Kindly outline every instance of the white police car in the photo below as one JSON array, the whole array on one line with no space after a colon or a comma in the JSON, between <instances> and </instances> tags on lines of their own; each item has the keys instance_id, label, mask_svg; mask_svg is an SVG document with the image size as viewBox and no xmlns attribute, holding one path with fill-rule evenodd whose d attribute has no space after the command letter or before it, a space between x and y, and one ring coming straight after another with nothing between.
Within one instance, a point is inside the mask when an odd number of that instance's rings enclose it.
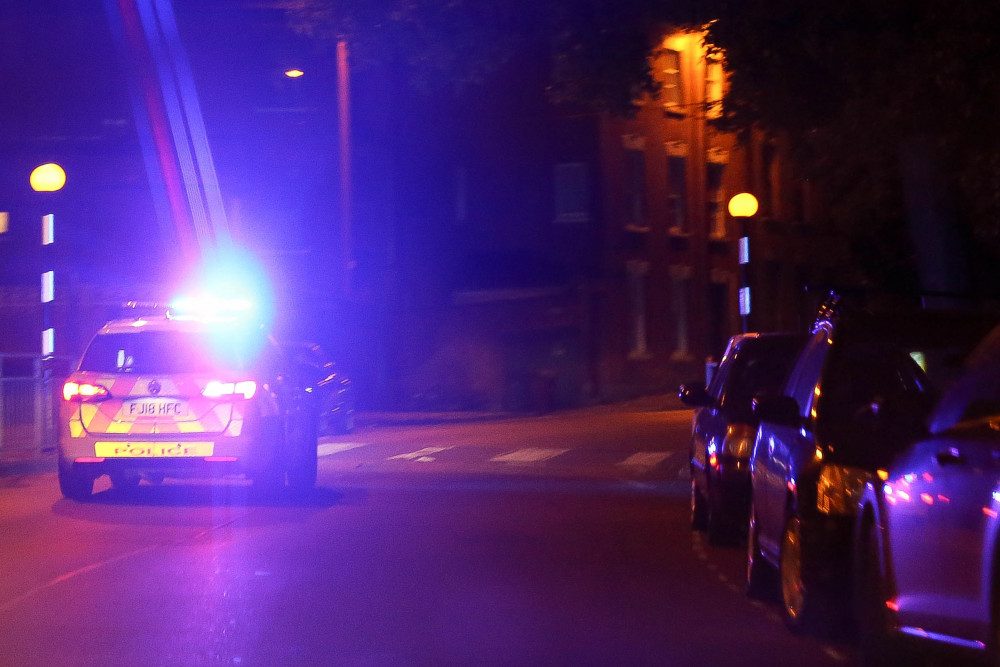
<instances>
[{"instance_id":1,"label":"white police car","mask_svg":"<svg viewBox=\"0 0 1000 667\"><path fill-rule=\"evenodd\" d=\"M115 487L131 488L144 478L156 484L166 477L194 477L241 473L252 478L256 485L272 488L287 484L297 488L311 488L317 480L317 423L315 399L296 379L280 349L262 329L230 316L219 317L202 309L186 313L168 309L109 322L94 336L76 368L63 384L58 429L58 479L63 496L82 501L91 496L95 479L107 473Z\"/></svg>"}]
</instances>

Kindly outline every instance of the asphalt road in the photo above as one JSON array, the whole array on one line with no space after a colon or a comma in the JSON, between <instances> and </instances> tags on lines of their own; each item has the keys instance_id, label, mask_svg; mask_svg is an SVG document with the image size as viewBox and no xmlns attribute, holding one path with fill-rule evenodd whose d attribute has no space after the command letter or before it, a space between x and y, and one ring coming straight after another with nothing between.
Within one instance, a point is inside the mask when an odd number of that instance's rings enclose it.
<instances>
[{"instance_id":1,"label":"asphalt road","mask_svg":"<svg viewBox=\"0 0 1000 667\"><path fill-rule=\"evenodd\" d=\"M23 665L849 665L850 647L829 637L797 637L783 628L774 605L751 602L741 592L742 550L710 548L688 529L686 453L690 414L624 405L525 419L469 420L445 424L385 423L365 426L348 436L322 440L319 488L303 496L260 497L242 480L191 481L141 487L128 496L104 486L89 504L62 500L52 472L26 472L0 479L0 664Z\"/></svg>"}]
</instances>

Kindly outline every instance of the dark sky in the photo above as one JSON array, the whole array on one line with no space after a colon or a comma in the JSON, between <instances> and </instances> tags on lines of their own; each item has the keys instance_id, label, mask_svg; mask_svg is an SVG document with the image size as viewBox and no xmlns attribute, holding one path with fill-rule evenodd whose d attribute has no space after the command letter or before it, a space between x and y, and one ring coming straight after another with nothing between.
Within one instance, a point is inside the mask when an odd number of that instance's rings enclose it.
<instances>
[{"instance_id":1,"label":"dark sky","mask_svg":"<svg viewBox=\"0 0 1000 667\"><path fill-rule=\"evenodd\" d=\"M24 242L33 250L40 196L30 191L27 176L35 165L54 160L67 168L67 185L63 192L46 196L45 206L61 210L58 238L74 247L71 253L90 262L96 271L108 266L121 271L123 252L143 262L160 262L172 252L170 239L158 237L160 226L149 191L147 166L142 157L125 68L110 29L103 0L0 2L0 211L12 211L11 233L0 241L0 252L20 258ZM333 113L329 59L311 54L310 44L288 32L279 3L214 0L174 0L177 24L192 69L225 206L242 225L241 233L261 248L293 251L307 243L301 221L331 207L316 194L328 180L328 147ZM307 71L307 76L294 82L281 74L294 65ZM4 280L19 272L8 262Z\"/></svg>"}]
</instances>

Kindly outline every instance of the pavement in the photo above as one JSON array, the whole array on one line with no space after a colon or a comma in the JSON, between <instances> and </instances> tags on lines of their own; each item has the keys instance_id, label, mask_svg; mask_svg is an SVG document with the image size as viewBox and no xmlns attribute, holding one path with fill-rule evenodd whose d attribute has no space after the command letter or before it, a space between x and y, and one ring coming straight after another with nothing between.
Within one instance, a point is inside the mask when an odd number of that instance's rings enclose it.
<instances>
[{"instance_id":1,"label":"pavement","mask_svg":"<svg viewBox=\"0 0 1000 667\"><path fill-rule=\"evenodd\" d=\"M536 413L493 411L397 412L393 411L358 411L356 415L356 426L409 426L451 423L469 423L524 418ZM659 394L582 407L556 410L544 413L549 416L614 412L650 412L687 409L674 394ZM54 472L56 468L56 451L51 449L5 447L0 449L0 478L45 472Z\"/></svg>"}]
</instances>

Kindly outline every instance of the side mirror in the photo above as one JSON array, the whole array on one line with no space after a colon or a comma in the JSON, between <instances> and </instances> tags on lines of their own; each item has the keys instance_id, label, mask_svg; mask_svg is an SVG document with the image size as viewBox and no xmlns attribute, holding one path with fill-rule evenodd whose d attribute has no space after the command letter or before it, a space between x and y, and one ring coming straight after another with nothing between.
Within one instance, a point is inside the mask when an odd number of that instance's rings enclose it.
<instances>
[{"instance_id":1,"label":"side mirror","mask_svg":"<svg viewBox=\"0 0 1000 667\"><path fill-rule=\"evenodd\" d=\"M753 412L758 421L765 421L784 426L796 426L801 424L800 410L797 401L792 397L780 395L759 396L753 398Z\"/></svg>"},{"instance_id":2,"label":"side mirror","mask_svg":"<svg viewBox=\"0 0 1000 667\"><path fill-rule=\"evenodd\" d=\"M707 392L704 383L698 381L694 381L680 386L678 396L685 405L692 407L705 407L714 405L715 401Z\"/></svg>"}]
</instances>

